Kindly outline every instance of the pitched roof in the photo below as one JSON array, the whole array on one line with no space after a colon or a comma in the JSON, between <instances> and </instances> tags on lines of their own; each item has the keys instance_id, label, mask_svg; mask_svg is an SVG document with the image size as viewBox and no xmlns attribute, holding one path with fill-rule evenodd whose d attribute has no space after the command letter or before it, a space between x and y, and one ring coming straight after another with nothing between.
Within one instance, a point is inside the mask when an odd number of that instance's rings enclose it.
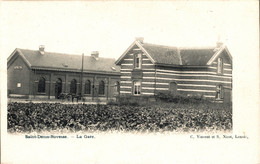
<instances>
[{"instance_id":1,"label":"pitched roof","mask_svg":"<svg viewBox=\"0 0 260 164\"><path fill-rule=\"evenodd\" d=\"M44 52L43 56L40 52L41 51L35 50L20 49L16 49L20 54L26 60L32 68L39 68L44 69L44 68L48 69L69 70L80 71L82 66L82 55L76 55L60 53L48 52ZM83 71L103 72L120 73L120 67L116 66L115 63L115 59L111 58L107 58L99 57L97 61L94 57L88 56L84 56L84 66Z\"/></svg>"},{"instance_id":2,"label":"pitched roof","mask_svg":"<svg viewBox=\"0 0 260 164\"><path fill-rule=\"evenodd\" d=\"M226 47L223 47L216 49L216 47L194 48L181 48L169 46L159 45L147 43L142 43L138 41L135 41L127 50L116 62L116 64L119 64L127 53L127 51L131 49L134 45L136 45L142 50L143 50L148 57L151 58L153 63L159 65L163 65L182 66L207 66L209 61L217 54L224 49L228 51ZM232 59L231 55L230 58Z\"/></svg>"},{"instance_id":3,"label":"pitched roof","mask_svg":"<svg viewBox=\"0 0 260 164\"><path fill-rule=\"evenodd\" d=\"M169 47L165 46L157 45L146 43L140 45L142 45L142 46L154 60L156 63L161 64L167 64L180 65L180 56L178 55L178 51L176 47Z\"/></svg>"},{"instance_id":4,"label":"pitched roof","mask_svg":"<svg viewBox=\"0 0 260 164\"><path fill-rule=\"evenodd\" d=\"M203 66L207 65L207 63L212 57L216 52L215 53L214 48L202 48L198 49L190 48L188 49L180 49L180 54L182 62L182 65L190 65Z\"/></svg>"}]
</instances>

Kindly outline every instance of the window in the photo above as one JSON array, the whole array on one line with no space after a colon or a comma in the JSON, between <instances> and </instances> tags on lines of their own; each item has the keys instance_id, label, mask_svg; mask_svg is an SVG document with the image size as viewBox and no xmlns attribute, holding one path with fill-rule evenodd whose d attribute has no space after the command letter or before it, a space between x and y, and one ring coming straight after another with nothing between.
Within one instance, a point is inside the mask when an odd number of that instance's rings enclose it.
<instances>
[{"instance_id":1,"label":"window","mask_svg":"<svg viewBox=\"0 0 260 164\"><path fill-rule=\"evenodd\" d=\"M71 82L70 87L70 93L76 94L77 90L77 82L74 78Z\"/></svg>"},{"instance_id":2,"label":"window","mask_svg":"<svg viewBox=\"0 0 260 164\"><path fill-rule=\"evenodd\" d=\"M99 84L99 90L98 94L103 95L105 94L105 86L104 81L100 81Z\"/></svg>"},{"instance_id":3,"label":"window","mask_svg":"<svg viewBox=\"0 0 260 164\"><path fill-rule=\"evenodd\" d=\"M17 87L20 88L21 87L21 83L17 83Z\"/></svg>"},{"instance_id":4,"label":"window","mask_svg":"<svg viewBox=\"0 0 260 164\"><path fill-rule=\"evenodd\" d=\"M136 54L135 57L135 64L134 64L136 69L140 69L141 67L141 52L140 54Z\"/></svg>"},{"instance_id":5,"label":"window","mask_svg":"<svg viewBox=\"0 0 260 164\"><path fill-rule=\"evenodd\" d=\"M139 81L134 81L134 83L133 88L134 86L133 93L135 95L140 95L141 93L141 82Z\"/></svg>"},{"instance_id":6,"label":"window","mask_svg":"<svg viewBox=\"0 0 260 164\"><path fill-rule=\"evenodd\" d=\"M219 99L223 99L223 86L222 85L218 85L216 89L216 94L217 92L216 98Z\"/></svg>"},{"instance_id":7,"label":"window","mask_svg":"<svg viewBox=\"0 0 260 164\"><path fill-rule=\"evenodd\" d=\"M91 84L90 80L87 80L85 84L85 94L91 94Z\"/></svg>"},{"instance_id":8,"label":"window","mask_svg":"<svg viewBox=\"0 0 260 164\"><path fill-rule=\"evenodd\" d=\"M223 72L223 59L222 58L218 58L218 62L217 71L218 74L222 74Z\"/></svg>"},{"instance_id":9,"label":"window","mask_svg":"<svg viewBox=\"0 0 260 164\"><path fill-rule=\"evenodd\" d=\"M120 83L117 81L115 84L115 91L116 93L120 93Z\"/></svg>"},{"instance_id":10,"label":"window","mask_svg":"<svg viewBox=\"0 0 260 164\"><path fill-rule=\"evenodd\" d=\"M170 82L169 85L169 90L171 94L176 95L177 91L177 83L175 82Z\"/></svg>"},{"instance_id":11,"label":"window","mask_svg":"<svg viewBox=\"0 0 260 164\"><path fill-rule=\"evenodd\" d=\"M41 77L40 81L39 79L38 88L38 92L41 93L45 93L45 78L43 77Z\"/></svg>"},{"instance_id":12,"label":"window","mask_svg":"<svg viewBox=\"0 0 260 164\"><path fill-rule=\"evenodd\" d=\"M61 78L57 78L56 82L55 83L55 98L59 99L60 97L61 92L62 94L62 82Z\"/></svg>"}]
</instances>

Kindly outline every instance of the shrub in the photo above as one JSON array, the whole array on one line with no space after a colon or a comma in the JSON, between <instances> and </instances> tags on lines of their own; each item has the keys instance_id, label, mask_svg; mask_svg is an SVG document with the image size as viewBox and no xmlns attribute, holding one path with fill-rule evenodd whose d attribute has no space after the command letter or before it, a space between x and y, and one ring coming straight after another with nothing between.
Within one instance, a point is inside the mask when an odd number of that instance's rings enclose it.
<instances>
[{"instance_id":1,"label":"shrub","mask_svg":"<svg viewBox=\"0 0 260 164\"><path fill-rule=\"evenodd\" d=\"M157 101L159 100L165 102L179 103L184 104L193 104L208 103L212 103L208 100L203 98L203 96L199 94L180 95L174 95L168 92L162 93L163 92L159 92L155 94L155 97Z\"/></svg>"},{"instance_id":2,"label":"shrub","mask_svg":"<svg viewBox=\"0 0 260 164\"><path fill-rule=\"evenodd\" d=\"M7 122L9 132L27 132L58 131L62 132L70 131L74 132L81 131L105 131L109 130L130 131L137 131L141 132L146 131L189 131L187 132L200 131L231 130L232 128L232 111L225 108L222 104L218 106L202 105L204 106L195 106L187 104L178 104L175 106L172 105L167 107L159 106L128 106L100 105L74 104L32 103L9 103L8 108Z\"/></svg>"}]
</instances>

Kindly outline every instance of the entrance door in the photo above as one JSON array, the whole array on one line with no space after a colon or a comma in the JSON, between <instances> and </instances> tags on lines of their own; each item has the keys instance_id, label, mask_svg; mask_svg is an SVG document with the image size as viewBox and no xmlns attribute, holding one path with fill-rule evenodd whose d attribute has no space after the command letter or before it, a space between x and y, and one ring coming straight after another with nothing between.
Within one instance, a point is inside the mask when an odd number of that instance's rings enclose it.
<instances>
[{"instance_id":1,"label":"entrance door","mask_svg":"<svg viewBox=\"0 0 260 164\"><path fill-rule=\"evenodd\" d=\"M58 99L59 99L59 96L62 91L62 80L59 78L58 78L55 84L55 98Z\"/></svg>"}]
</instances>

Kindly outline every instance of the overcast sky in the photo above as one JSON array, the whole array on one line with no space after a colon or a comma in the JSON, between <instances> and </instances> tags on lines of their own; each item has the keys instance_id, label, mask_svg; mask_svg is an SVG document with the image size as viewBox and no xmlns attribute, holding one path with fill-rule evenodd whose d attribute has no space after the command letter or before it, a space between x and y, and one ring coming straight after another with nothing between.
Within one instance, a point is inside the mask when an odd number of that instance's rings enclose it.
<instances>
[{"instance_id":1,"label":"overcast sky","mask_svg":"<svg viewBox=\"0 0 260 164\"><path fill-rule=\"evenodd\" d=\"M128 47L133 42L136 37L144 37L145 42L175 46L197 46L201 47L208 46L214 46L219 37L227 45L231 53L234 57L241 52L240 48L246 43L251 42L258 30L255 25L258 21L256 15L258 15L257 5L257 1L223 2L198 1L192 2L169 1L163 2L146 1L144 2L122 2L118 1L114 2L105 2L101 1L93 2L5 2L1 3L1 55L6 57L10 55L15 48L38 49L39 45L45 45L46 51L79 54L84 53L88 55L93 51L100 51L100 56L118 58Z\"/></svg>"}]
</instances>

